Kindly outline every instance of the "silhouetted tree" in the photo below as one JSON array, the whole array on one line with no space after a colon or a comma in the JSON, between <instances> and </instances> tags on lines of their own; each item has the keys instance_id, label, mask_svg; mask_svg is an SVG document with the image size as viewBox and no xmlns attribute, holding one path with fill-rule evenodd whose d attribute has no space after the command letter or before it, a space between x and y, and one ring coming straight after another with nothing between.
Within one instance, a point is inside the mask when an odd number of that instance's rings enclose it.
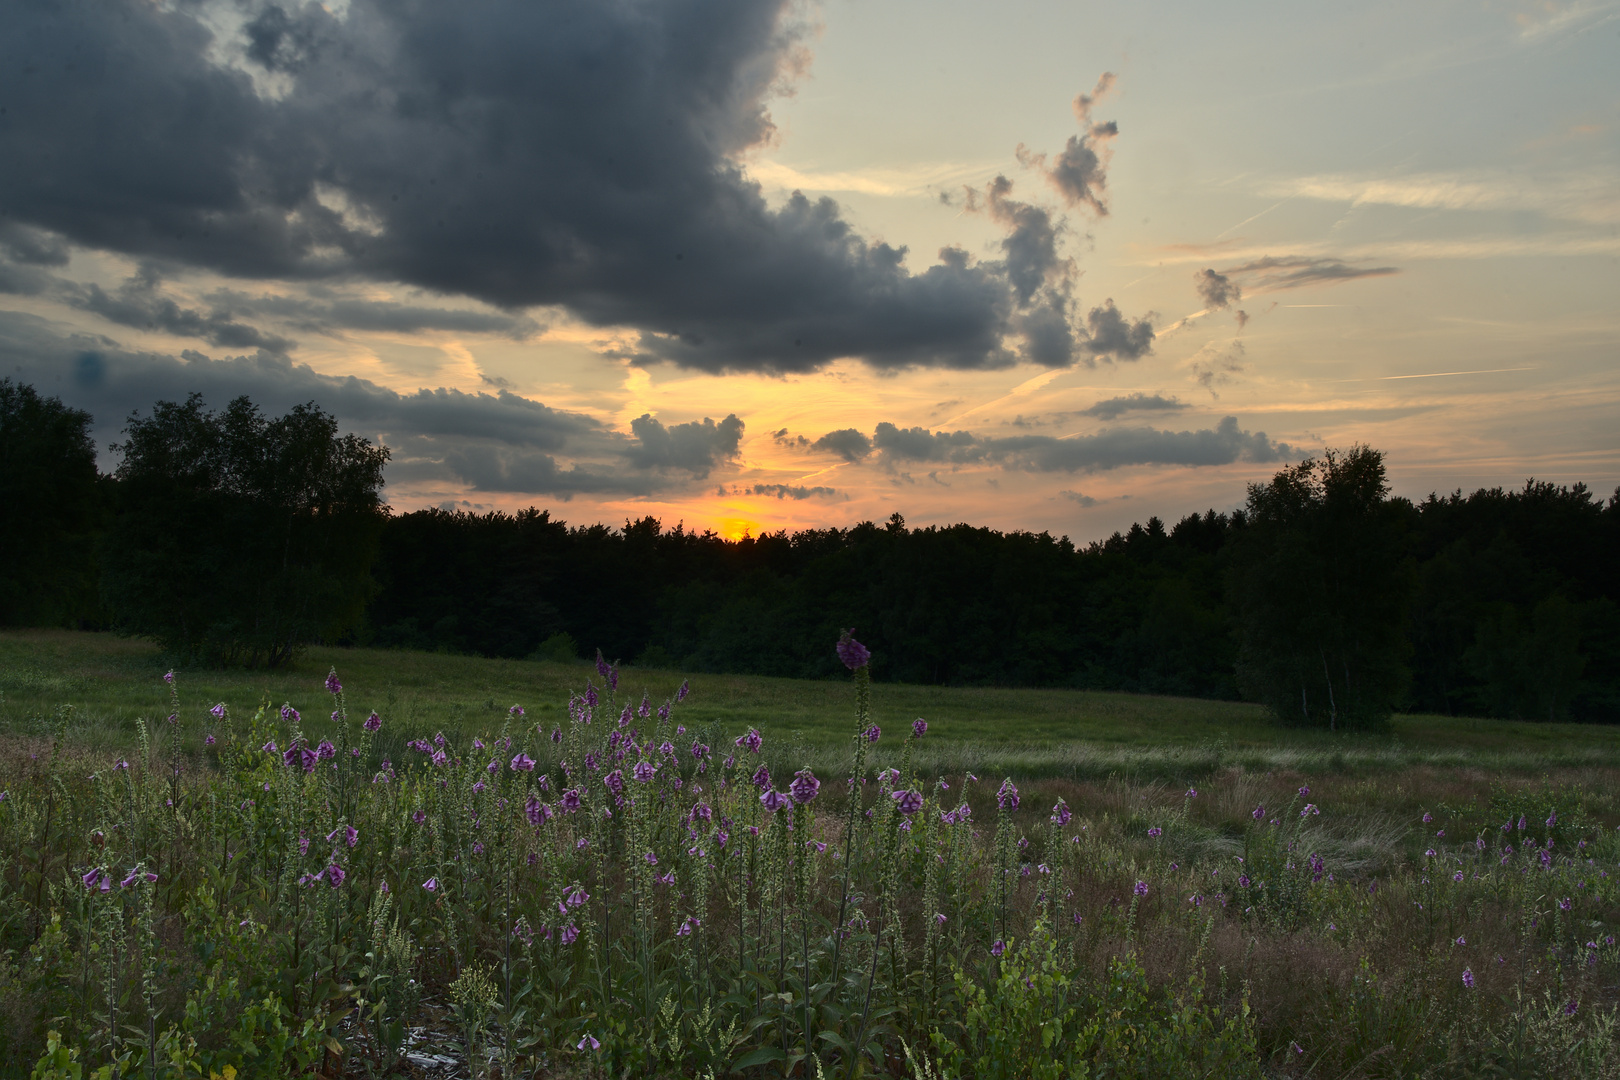
<instances>
[{"instance_id":1,"label":"silhouetted tree","mask_svg":"<svg viewBox=\"0 0 1620 1080\"><path fill-rule=\"evenodd\" d=\"M1401 702L1407 682L1406 612L1411 592L1411 571L1405 550L1410 503L1389 499L1382 454L1359 444L1347 452L1330 451L1279 472L1269 483L1249 486L1245 528L1236 535L1229 550L1231 603L1241 642L1236 666L1240 684L1284 722L1338 729L1381 725Z\"/></svg>"},{"instance_id":2,"label":"silhouetted tree","mask_svg":"<svg viewBox=\"0 0 1620 1080\"><path fill-rule=\"evenodd\" d=\"M118 469L118 510L105 557L104 588L118 627L156 639L171 650L212 662L280 665L311 640L338 640L358 626L374 589L371 572L386 511L379 498L388 451L352 434L339 436L335 419L311 403L269 420L245 397L234 400L222 412L207 411L195 393L184 403L158 402L149 417L131 416Z\"/></svg>"},{"instance_id":3,"label":"silhouetted tree","mask_svg":"<svg viewBox=\"0 0 1620 1080\"><path fill-rule=\"evenodd\" d=\"M93 608L96 590L94 543L101 516L95 446L90 434L91 414L65 406L58 398L43 398L30 386L0 378L0 625L60 625L88 615Z\"/></svg>"}]
</instances>

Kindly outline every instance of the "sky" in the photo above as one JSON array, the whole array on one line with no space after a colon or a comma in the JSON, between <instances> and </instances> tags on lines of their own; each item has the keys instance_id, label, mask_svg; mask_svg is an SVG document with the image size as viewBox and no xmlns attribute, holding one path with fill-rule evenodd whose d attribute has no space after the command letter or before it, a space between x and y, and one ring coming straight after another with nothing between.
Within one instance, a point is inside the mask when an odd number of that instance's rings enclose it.
<instances>
[{"instance_id":1,"label":"sky","mask_svg":"<svg viewBox=\"0 0 1620 1080\"><path fill-rule=\"evenodd\" d=\"M575 525L653 517L731 536L888 519L1051 532L1084 543L1148 518L1232 508L1283 465L1362 442L1384 452L1394 492L1408 497L1539 480L1620 488L1620 3L1472 2L1324 4L907 0L330 0L15 0L0 10L0 372L92 413L105 469L129 416L197 392L214 408L244 393L272 415L309 400L391 451L385 496L397 510L546 508Z\"/></svg>"}]
</instances>

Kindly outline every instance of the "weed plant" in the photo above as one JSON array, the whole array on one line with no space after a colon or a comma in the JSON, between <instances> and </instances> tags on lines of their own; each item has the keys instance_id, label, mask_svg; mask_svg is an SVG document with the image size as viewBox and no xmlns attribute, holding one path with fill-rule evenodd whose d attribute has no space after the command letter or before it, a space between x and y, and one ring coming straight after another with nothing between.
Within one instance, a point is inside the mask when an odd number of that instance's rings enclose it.
<instances>
[{"instance_id":1,"label":"weed plant","mask_svg":"<svg viewBox=\"0 0 1620 1080\"><path fill-rule=\"evenodd\" d=\"M127 757L105 760L64 740L72 715L12 756L0 798L0 1067L6 1076L200 1078L409 1075L408 1042L428 1029L453 1039L471 1076L902 1076L918 1078L1620 1076L1615 1037L1620 840L1599 825L1586 787L1499 788L1490 799L1345 828L1322 793L1228 766L1192 789L1122 775L1088 786L922 768L935 733L919 718L900 734L872 722L866 651L846 633L838 652L853 673L854 707L845 751L788 763L754 730L733 739L682 724L685 684L661 702L621 686L621 672L601 659L581 690L538 722L518 703L483 733L393 733L382 715L351 716L337 672L327 676L332 715L316 738L293 707L267 701L245 718L223 705L184 707L173 677L169 712ZM182 753L190 727L204 752Z\"/></svg>"}]
</instances>

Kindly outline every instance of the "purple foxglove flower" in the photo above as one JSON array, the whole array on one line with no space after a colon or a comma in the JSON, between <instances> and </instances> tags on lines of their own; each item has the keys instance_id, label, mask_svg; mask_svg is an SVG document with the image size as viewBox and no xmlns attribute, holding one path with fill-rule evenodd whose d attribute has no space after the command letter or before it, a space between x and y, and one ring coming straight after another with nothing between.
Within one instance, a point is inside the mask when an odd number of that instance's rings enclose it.
<instances>
[{"instance_id":1,"label":"purple foxglove flower","mask_svg":"<svg viewBox=\"0 0 1620 1080\"><path fill-rule=\"evenodd\" d=\"M1462 974L1462 982L1466 989L1473 990L1475 986L1475 977L1470 968L1465 968Z\"/></svg>"},{"instance_id":2,"label":"purple foxglove flower","mask_svg":"<svg viewBox=\"0 0 1620 1080\"><path fill-rule=\"evenodd\" d=\"M644 690L643 697L637 709L637 715L643 719L648 719L651 715L652 707L648 696Z\"/></svg>"},{"instance_id":3,"label":"purple foxglove flower","mask_svg":"<svg viewBox=\"0 0 1620 1080\"><path fill-rule=\"evenodd\" d=\"M1298 790L1298 797L1303 798L1308 797L1310 793L1310 789L1309 786L1301 786Z\"/></svg>"},{"instance_id":4,"label":"purple foxglove flower","mask_svg":"<svg viewBox=\"0 0 1620 1080\"><path fill-rule=\"evenodd\" d=\"M294 724L298 723L302 720L299 712L288 704L284 704L280 710L280 715L283 722Z\"/></svg>"},{"instance_id":5,"label":"purple foxglove flower","mask_svg":"<svg viewBox=\"0 0 1620 1080\"><path fill-rule=\"evenodd\" d=\"M536 762L525 753L520 751L519 754L512 758L510 764L510 768L515 771L519 771L532 772L536 766Z\"/></svg>"},{"instance_id":6,"label":"purple foxglove flower","mask_svg":"<svg viewBox=\"0 0 1620 1080\"><path fill-rule=\"evenodd\" d=\"M752 775L751 782L755 787L763 789L769 788L771 784L771 779L768 768L762 764Z\"/></svg>"},{"instance_id":7,"label":"purple foxglove flower","mask_svg":"<svg viewBox=\"0 0 1620 1080\"><path fill-rule=\"evenodd\" d=\"M441 767L445 765L448 759L446 753L441 749L436 749L433 753L430 760L433 766L437 767Z\"/></svg>"},{"instance_id":8,"label":"purple foxglove flower","mask_svg":"<svg viewBox=\"0 0 1620 1080\"><path fill-rule=\"evenodd\" d=\"M780 793L768 788L760 797L760 801L767 811L774 814L785 806L789 804L789 796L784 793Z\"/></svg>"},{"instance_id":9,"label":"purple foxglove flower","mask_svg":"<svg viewBox=\"0 0 1620 1080\"><path fill-rule=\"evenodd\" d=\"M300 751L301 766L306 773L313 772L319 758L317 752L306 747Z\"/></svg>"},{"instance_id":10,"label":"purple foxglove flower","mask_svg":"<svg viewBox=\"0 0 1620 1080\"><path fill-rule=\"evenodd\" d=\"M175 671L171 669L163 676L165 682L172 685L175 679L176 675Z\"/></svg>"},{"instance_id":11,"label":"purple foxglove flower","mask_svg":"<svg viewBox=\"0 0 1620 1080\"><path fill-rule=\"evenodd\" d=\"M346 878L346 871L336 863L332 863L328 867L325 872L326 879L331 887L335 889L341 886Z\"/></svg>"},{"instance_id":12,"label":"purple foxglove flower","mask_svg":"<svg viewBox=\"0 0 1620 1080\"><path fill-rule=\"evenodd\" d=\"M1140 897L1145 897L1148 892L1148 884L1144 881L1138 880L1135 884L1133 891L1135 896Z\"/></svg>"},{"instance_id":13,"label":"purple foxglove flower","mask_svg":"<svg viewBox=\"0 0 1620 1080\"><path fill-rule=\"evenodd\" d=\"M571 923L562 931L561 940L564 945L570 945L577 939L579 932L577 926ZM597 1048L598 1044L595 1039L590 1039L593 1049Z\"/></svg>"},{"instance_id":14,"label":"purple foxglove flower","mask_svg":"<svg viewBox=\"0 0 1620 1080\"><path fill-rule=\"evenodd\" d=\"M595 1051L600 1049L600 1042L592 1035L586 1034L581 1039L577 1045L577 1050L584 1051L588 1046L590 1050ZM572 939L565 930L564 939L564 944L571 943Z\"/></svg>"},{"instance_id":15,"label":"purple foxglove flower","mask_svg":"<svg viewBox=\"0 0 1620 1080\"><path fill-rule=\"evenodd\" d=\"M149 883L155 883L158 879L158 874L149 871L144 874L145 880Z\"/></svg>"},{"instance_id":16,"label":"purple foxglove flower","mask_svg":"<svg viewBox=\"0 0 1620 1080\"><path fill-rule=\"evenodd\" d=\"M724 850L729 842L729 834L723 830L718 830L715 835L715 841L716 845L719 849Z\"/></svg>"},{"instance_id":17,"label":"purple foxglove flower","mask_svg":"<svg viewBox=\"0 0 1620 1080\"><path fill-rule=\"evenodd\" d=\"M1006 778L997 795L998 807L1005 811L1016 811L1020 800L1018 790L1010 778Z\"/></svg>"},{"instance_id":18,"label":"purple foxglove flower","mask_svg":"<svg viewBox=\"0 0 1620 1080\"><path fill-rule=\"evenodd\" d=\"M594 685L587 681L587 688L584 698L587 709L594 709L600 701L599 693Z\"/></svg>"},{"instance_id":19,"label":"purple foxglove flower","mask_svg":"<svg viewBox=\"0 0 1620 1080\"><path fill-rule=\"evenodd\" d=\"M205 736L205 745L214 745L216 741L214 735L210 733Z\"/></svg>"},{"instance_id":20,"label":"purple foxglove flower","mask_svg":"<svg viewBox=\"0 0 1620 1080\"><path fill-rule=\"evenodd\" d=\"M670 703L666 702L658 707L656 714L661 721L666 721L669 717L671 713Z\"/></svg>"},{"instance_id":21,"label":"purple foxglove flower","mask_svg":"<svg viewBox=\"0 0 1620 1080\"><path fill-rule=\"evenodd\" d=\"M763 742L762 737L756 728L751 728L748 732L734 741L736 745L752 753L759 753Z\"/></svg>"},{"instance_id":22,"label":"purple foxglove flower","mask_svg":"<svg viewBox=\"0 0 1620 1080\"><path fill-rule=\"evenodd\" d=\"M94 890L101 878L103 872L100 868L96 868L89 871L81 877L81 881L87 889Z\"/></svg>"},{"instance_id":23,"label":"purple foxglove flower","mask_svg":"<svg viewBox=\"0 0 1620 1080\"><path fill-rule=\"evenodd\" d=\"M861 734L868 743L874 743L880 740L881 734L881 729L877 724L873 724Z\"/></svg>"},{"instance_id":24,"label":"purple foxglove flower","mask_svg":"<svg viewBox=\"0 0 1620 1080\"><path fill-rule=\"evenodd\" d=\"M1071 819L1072 813L1064 800L1061 797L1054 806L1050 819L1053 822L1061 826L1066 825Z\"/></svg>"},{"instance_id":25,"label":"purple foxglove flower","mask_svg":"<svg viewBox=\"0 0 1620 1080\"><path fill-rule=\"evenodd\" d=\"M891 797L895 800L899 812L909 817L920 811L923 805L923 796L920 791L908 790L893 792Z\"/></svg>"},{"instance_id":26,"label":"purple foxglove flower","mask_svg":"<svg viewBox=\"0 0 1620 1080\"><path fill-rule=\"evenodd\" d=\"M667 740L658 746L659 752L667 758L673 759L675 755L675 749L672 743Z\"/></svg>"},{"instance_id":27,"label":"purple foxglove flower","mask_svg":"<svg viewBox=\"0 0 1620 1080\"><path fill-rule=\"evenodd\" d=\"M630 724L634 714L631 706L626 704L619 718L619 725L621 728L626 727Z\"/></svg>"},{"instance_id":28,"label":"purple foxglove flower","mask_svg":"<svg viewBox=\"0 0 1620 1080\"><path fill-rule=\"evenodd\" d=\"M531 825L538 826L541 822L541 811L542 803L536 794L531 793L525 805L525 813Z\"/></svg>"},{"instance_id":29,"label":"purple foxglove flower","mask_svg":"<svg viewBox=\"0 0 1620 1080\"><path fill-rule=\"evenodd\" d=\"M925 719L919 717L913 721L911 726L914 737L921 738L925 735L929 725Z\"/></svg>"},{"instance_id":30,"label":"purple foxglove flower","mask_svg":"<svg viewBox=\"0 0 1620 1080\"><path fill-rule=\"evenodd\" d=\"M1004 941L997 939L991 947L991 954L998 958L1004 954L1006 947Z\"/></svg>"},{"instance_id":31,"label":"purple foxglove flower","mask_svg":"<svg viewBox=\"0 0 1620 1080\"><path fill-rule=\"evenodd\" d=\"M657 767L650 761L640 761L632 769L633 778L637 781L644 784L651 782L655 775Z\"/></svg>"},{"instance_id":32,"label":"purple foxglove flower","mask_svg":"<svg viewBox=\"0 0 1620 1080\"><path fill-rule=\"evenodd\" d=\"M705 758L709 755L710 749L707 745L695 740L691 748L691 753L694 758L700 760Z\"/></svg>"},{"instance_id":33,"label":"purple foxglove flower","mask_svg":"<svg viewBox=\"0 0 1620 1080\"><path fill-rule=\"evenodd\" d=\"M1302 818L1313 815L1319 815L1321 810L1314 804L1307 804L1301 811L1300 815Z\"/></svg>"},{"instance_id":34,"label":"purple foxglove flower","mask_svg":"<svg viewBox=\"0 0 1620 1080\"><path fill-rule=\"evenodd\" d=\"M1265 809L1263 804L1256 807L1256 808L1251 815L1255 821L1263 820L1265 816Z\"/></svg>"},{"instance_id":35,"label":"purple foxglove flower","mask_svg":"<svg viewBox=\"0 0 1620 1080\"><path fill-rule=\"evenodd\" d=\"M473 793L477 794L483 792L486 788L485 782L481 779L473 785L472 789Z\"/></svg>"},{"instance_id":36,"label":"purple foxglove flower","mask_svg":"<svg viewBox=\"0 0 1620 1080\"><path fill-rule=\"evenodd\" d=\"M693 806L689 816L689 820L694 821L702 821L707 822L711 820L713 812L711 807L704 803L698 803Z\"/></svg>"},{"instance_id":37,"label":"purple foxglove flower","mask_svg":"<svg viewBox=\"0 0 1620 1080\"><path fill-rule=\"evenodd\" d=\"M492 777L498 774L500 768L498 760L492 758L486 767L486 770Z\"/></svg>"},{"instance_id":38,"label":"purple foxglove flower","mask_svg":"<svg viewBox=\"0 0 1620 1080\"><path fill-rule=\"evenodd\" d=\"M307 855L310 843L308 836L301 836L298 842L301 855Z\"/></svg>"},{"instance_id":39,"label":"purple foxglove flower","mask_svg":"<svg viewBox=\"0 0 1620 1080\"><path fill-rule=\"evenodd\" d=\"M570 813L580 809L582 803L580 790L576 787L563 791L559 799L562 810Z\"/></svg>"},{"instance_id":40,"label":"purple foxglove flower","mask_svg":"<svg viewBox=\"0 0 1620 1080\"><path fill-rule=\"evenodd\" d=\"M1162 835L1163 829L1157 826L1151 827L1147 830L1147 835L1151 838L1156 838Z\"/></svg>"},{"instance_id":41,"label":"purple foxglove flower","mask_svg":"<svg viewBox=\"0 0 1620 1080\"><path fill-rule=\"evenodd\" d=\"M821 782L813 774L808 767L799 771L789 785L789 791L794 801L801 805L807 804L817 796Z\"/></svg>"},{"instance_id":42,"label":"purple foxglove flower","mask_svg":"<svg viewBox=\"0 0 1620 1080\"><path fill-rule=\"evenodd\" d=\"M411 816L412 823L419 825L425 822L426 818L425 811L418 809Z\"/></svg>"},{"instance_id":43,"label":"purple foxglove flower","mask_svg":"<svg viewBox=\"0 0 1620 1080\"><path fill-rule=\"evenodd\" d=\"M1572 999L1564 1006L1563 1011L1566 1016L1572 1016L1578 1011L1578 1002L1574 999Z\"/></svg>"},{"instance_id":44,"label":"purple foxglove flower","mask_svg":"<svg viewBox=\"0 0 1620 1080\"><path fill-rule=\"evenodd\" d=\"M616 796L621 795L624 787L624 778L621 770L615 769L606 775L603 781L605 786Z\"/></svg>"},{"instance_id":45,"label":"purple foxglove flower","mask_svg":"<svg viewBox=\"0 0 1620 1080\"><path fill-rule=\"evenodd\" d=\"M218 703L209 710L211 715L218 719L223 719L226 712L226 707L224 703Z\"/></svg>"},{"instance_id":46,"label":"purple foxglove flower","mask_svg":"<svg viewBox=\"0 0 1620 1080\"><path fill-rule=\"evenodd\" d=\"M853 629L842 631L839 641L835 647L835 652L848 669L855 671L867 665L870 660L870 651L852 637Z\"/></svg>"},{"instance_id":47,"label":"purple foxglove flower","mask_svg":"<svg viewBox=\"0 0 1620 1080\"><path fill-rule=\"evenodd\" d=\"M676 702L683 702L690 692L689 683L686 679L682 683L678 689L676 697Z\"/></svg>"},{"instance_id":48,"label":"purple foxglove flower","mask_svg":"<svg viewBox=\"0 0 1620 1080\"><path fill-rule=\"evenodd\" d=\"M1238 882L1239 886L1245 888L1249 887L1251 883L1251 879L1246 875L1239 875Z\"/></svg>"},{"instance_id":49,"label":"purple foxglove flower","mask_svg":"<svg viewBox=\"0 0 1620 1080\"><path fill-rule=\"evenodd\" d=\"M644 856L645 861L650 865L657 865L658 860L654 852L650 851L647 851Z\"/></svg>"},{"instance_id":50,"label":"purple foxglove flower","mask_svg":"<svg viewBox=\"0 0 1620 1080\"><path fill-rule=\"evenodd\" d=\"M972 808L964 801L955 811L956 816L958 823L966 823L971 819L972 813Z\"/></svg>"},{"instance_id":51,"label":"purple foxglove flower","mask_svg":"<svg viewBox=\"0 0 1620 1080\"><path fill-rule=\"evenodd\" d=\"M436 877L431 877L422 884L423 889L431 893L437 893L439 885Z\"/></svg>"},{"instance_id":52,"label":"purple foxglove flower","mask_svg":"<svg viewBox=\"0 0 1620 1080\"><path fill-rule=\"evenodd\" d=\"M589 894L580 886L575 884L566 896L566 903L568 907L575 907L580 906L588 902L590 898Z\"/></svg>"},{"instance_id":53,"label":"purple foxglove flower","mask_svg":"<svg viewBox=\"0 0 1620 1080\"><path fill-rule=\"evenodd\" d=\"M325 679L325 687L328 693L337 694L343 690L334 668Z\"/></svg>"}]
</instances>

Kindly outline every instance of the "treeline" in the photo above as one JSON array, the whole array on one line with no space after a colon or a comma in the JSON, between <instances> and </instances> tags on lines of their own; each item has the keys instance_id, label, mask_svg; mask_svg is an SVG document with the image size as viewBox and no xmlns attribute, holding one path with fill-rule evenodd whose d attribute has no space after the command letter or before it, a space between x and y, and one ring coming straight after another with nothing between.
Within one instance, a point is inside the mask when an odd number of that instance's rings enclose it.
<instances>
[{"instance_id":1,"label":"treeline","mask_svg":"<svg viewBox=\"0 0 1620 1080\"><path fill-rule=\"evenodd\" d=\"M731 540L646 518L617 527L568 525L542 510L481 515L432 509L391 515L379 499L386 451L345 435L313 404L271 421L244 399L211 414L195 399L131 419L117 471L97 477L85 416L0 380L0 494L8 511L0 537L0 621L101 626L149 635L177 653L212 662L281 663L309 641L436 649L503 657L573 657L599 648L611 659L690 670L821 678L839 673L827 642L852 625L873 651L876 678L930 683L1066 686L1264 701L1285 722L1336 727L1374 726L1392 710L1620 722L1620 492L1605 502L1584 488L1540 483L1411 501L1389 496L1382 455L1364 446L1305 462L1250 488L1243 510L1191 514L1170 526L1156 518L1082 547L1066 537L961 526L910 528L902 519Z\"/></svg>"}]
</instances>

